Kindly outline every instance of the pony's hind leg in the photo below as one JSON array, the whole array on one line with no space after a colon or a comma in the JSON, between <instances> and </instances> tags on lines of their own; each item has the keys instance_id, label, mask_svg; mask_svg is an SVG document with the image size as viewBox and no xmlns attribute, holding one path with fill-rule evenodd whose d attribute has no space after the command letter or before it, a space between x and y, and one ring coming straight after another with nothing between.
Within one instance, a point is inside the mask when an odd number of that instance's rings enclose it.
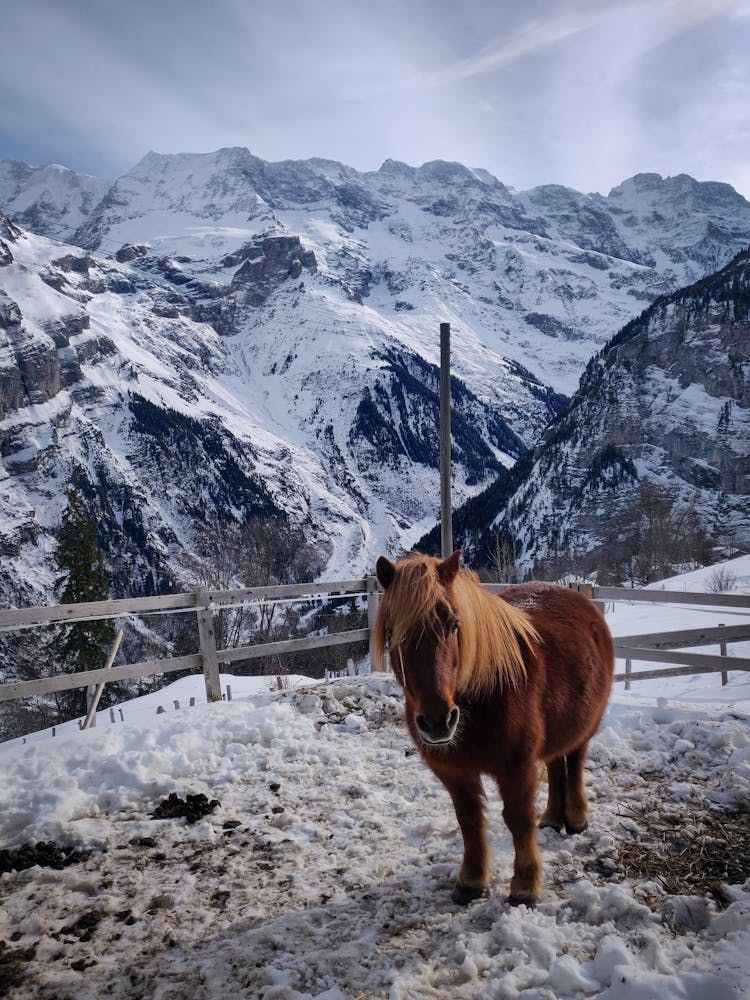
<instances>
[{"instance_id":1,"label":"pony's hind leg","mask_svg":"<svg viewBox=\"0 0 750 1000\"><path fill-rule=\"evenodd\" d=\"M486 801L480 777L476 775L472 777L432 767L435 772L450 793L463 838L464 848L463 859L452 895L453 902L465 905L486 893L489 879L489 852L485 832L484 810Z\"/></svg>"},{"instance_id":2,"label":"pony's hind leg","mask_svg":"<svg viewBox=\"0 0 750 1000\"><path fill-rule=\"evenodd\" d=\"M568 833L573 834L580 833L588 827L588 804L584 786L584 766L588 744L588 741L566 756L567 774L567 780L565 792L565 826Z\"/></svg>"},{"instance_id":3,"label":"pony's hind leg","mask_svg":"<svg viewBox=\"0 0 750 1000\"><path fill-rule=\"evenodd\" d=\"M566 825L566 803L567 769L565 757L561 755L547 763L548 789L548 797L547 806L540 819L539 828L551 828L560 833Z\"/></svg>"}]
</instances>

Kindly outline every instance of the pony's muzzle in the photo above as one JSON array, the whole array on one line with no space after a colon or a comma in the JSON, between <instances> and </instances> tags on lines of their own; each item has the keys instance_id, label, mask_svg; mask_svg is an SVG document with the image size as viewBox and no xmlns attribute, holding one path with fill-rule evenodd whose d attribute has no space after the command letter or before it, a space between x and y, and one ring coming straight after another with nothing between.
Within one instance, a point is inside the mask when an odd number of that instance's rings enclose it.
<instances>
[{"instance_id":1,"label":"pony's muzzle","mask_svg":"<svg viewBox=\"0 0 750 1000\"><path fill-rule=\"evenodd\" d=\"M421 739L427 744L441 744L451 742L455 734L459 719L460 711L455 705L441 721L431 720L424 714L417 714L414 719Z\"/></svg>"}]
</instances>

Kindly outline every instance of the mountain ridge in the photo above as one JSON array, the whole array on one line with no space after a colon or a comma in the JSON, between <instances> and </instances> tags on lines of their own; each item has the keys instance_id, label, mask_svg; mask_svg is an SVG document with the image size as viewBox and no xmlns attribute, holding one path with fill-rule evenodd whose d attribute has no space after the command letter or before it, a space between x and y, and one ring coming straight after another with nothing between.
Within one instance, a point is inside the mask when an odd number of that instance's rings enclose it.
<instances>
[{"instance_id":1,"label":"mountain ridge","mask_svg":"<svg viewBox=\"0 0 750 1000\"><path fill-rule=\"evenodd\" d=\"M457 433L456 503L477 493L534 444L574 388L590 357L645 304L732 257L734 249L750 242L750 205L728 186L637 175L613 201L551 185L516 193L487 172L437 160L416 168L386 160L379 170L362 173L330 160L266 162L241 147L204 154L148 154L94 203L79 196L94 187L63 174L62 190L40 191L44 177L0 165L0 205L21 227L24 219L65 234L66 243L28 232L2 242L8 262L0 270L6 317L0 333L0 384L15 385L14 405L0 419L5 516L0 532L13 563L3 589L10 595L17 580L47 595L57 509L44 476L66 481L83 468L95 498L108 485L143 512L136 533L149 540L160 580L189 572L197 527L177 502L178 484L190 468L174 451L154 498L137 465L144 439L127 401L134 395L205 426L190 460L201 464L216 447L243 477L263 483L274 505L306 527L325 553L328 576L366 572L379 551L408 547L438 516L437 431L437 327L451 321ZM207 506L225 495L220 472L201 469ZM225 511L230 520L253 515L251 506Z\"/></svg>"}]
</instances>

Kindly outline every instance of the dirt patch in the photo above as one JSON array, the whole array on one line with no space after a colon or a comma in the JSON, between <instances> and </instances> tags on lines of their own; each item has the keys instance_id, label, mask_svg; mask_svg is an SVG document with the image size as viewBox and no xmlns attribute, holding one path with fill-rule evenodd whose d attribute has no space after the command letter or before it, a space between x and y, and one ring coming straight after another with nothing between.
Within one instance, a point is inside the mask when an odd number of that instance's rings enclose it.
<instances>
[{"instance_id":1,"label":"dirt patch","mask_svg":"<svg viewBox=\"0 0 750 1000\"><path fill-rule=\"evenodd\" d=\"M16 849L0 849L0 873L25 870L37 865L60 870L71 865L87 860L91 852L72 847L61 846L52 841L42 841L35 843L29 842Z\"/></svg>"},{"instance_id":2,"label":"dirt patch","mask_svg":"<svg viewBox=\"0 0 750 1000\"><path fill-rule=\"evenodd\" d=\"M186 818L189 825L195 822L214 811L221 804L217 799L209 800L205 794L187 794L185 799L180 798L176 793L171 793L168 798L162 801L151 814L151 818L155 819L176 818Z\"/></svg>"},{"instance_id":3,"label":"dirt patch","mask_svg":"<svg viewBox=\"0 0 750 1000\"><path fill-rule=\"evenodd\" d=\"M750 816L744 812L707 811L699 815L691 814L689 828L685 830L685 817L661 812L651 802L639 815L629 814L637 821L641 836L637 842L618 840L615 858L618 869L627 879L648 880L658 883L668 895L711 895L721 909L730 903L722 886L740 884L750 877Z\"/></svg>"},{"instance_id":4,"label":"dirt patch","mask_svg":"<svg viewBox=\"0 0 750 1000\"><path fill-rule=\"evenodd\" d=\"M9 996L11 988L18 986L24 976L26 965L34 960L35 954L35 946L20 948L12 948L4 941L0 940L0 995Z\"/></svg>"},{"instance_id":5,"label":"dirt patch","mask_svg":"<svg viewBox=\"0 0 750 1000\"><path fill-rule=\"evenodd\" d=\"M73 937L82 942L86 942L91 941L97 928L102 920L104 915L101 911L92 910L83 914L71 923L61 928L60 932L50 935L56 938L62 936Z\"/></svg>"}]
</instances>

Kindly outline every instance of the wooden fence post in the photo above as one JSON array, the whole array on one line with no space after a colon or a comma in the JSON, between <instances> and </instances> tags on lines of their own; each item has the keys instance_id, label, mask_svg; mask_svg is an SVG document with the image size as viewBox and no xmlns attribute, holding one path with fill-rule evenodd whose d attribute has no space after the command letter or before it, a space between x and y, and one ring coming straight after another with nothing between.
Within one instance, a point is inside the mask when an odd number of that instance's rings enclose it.
<instances>
[{"instance_id":1,"label":"wooden fence post","mask_svg":"<svg viewBox=\"0 0 750 1000\"><path fill-rule=\"evenodd\" d=\"M367 578L367 611L368 619L369 641L370 666L372 671L375 665L375 651L374 646L375 624L376 617L380 596L376 577L371 576Z\"/></svg>"},{"instance_id":2,"label":"wooden fence post","mask_svg":"<svg viewBox=\"0 0 750 1000\"><path fill-rule=\"evenodd\" d=\"M96 725L96 712L106 682L101 682L96 685L89 685L87 689L87 716L81 728L85 729L92 727ZM111 669L113 663L123 637L123 629L118 630L118 631L106 662L105 669Z\"/></svg>"},{"instance_id":3,"label":"wooden fence post","mask_svg":"<svg viewBox=\"0 0 750 1000\"><path fill-rule=\"evenodd\" d=\"M727 645L725 639L720 642L720 656L727 656ZM725 670L721 670L721 678L722 686L726 686L728 682L728 672ZM724 623L720 623L719 627L725 627Z\"/></svg>"},{"instance_id":4,"label":"wooden fence post","mask_svg":"<svg viewBox=\"0 0 750 1000\"><path fill-rule=\"evenodd\" d=\"M632 672L632 662L630 659L626 659L625 664L625 671L626 675L625 682L625 690L631 690L631 683L630 676Z\"/></svg>"},{"instance_id":5,"label":"wooden fence post","mask_svg":"<svg viewBox=\"0 0 750 1000\"><path fill-rule=\"evenodd\" d=\"M605 602L599 600L595 600L594 596L595 590L594 585L589 582L577 582L568 584L569 589L573 589L577 591L590 599L603 616L605 614L606 608Z\"/></svg>"},{"instance_id":6,"label":"wooden fence post","mask_svg":"<svg viewBox=\"0 0 750 1000\"><path fill-rule=\"evenodd\" d=\"M198 628L200 645L207 698L208 703L222 700L213 615L210 608L208 592L200 589L196 594L196 601Z\"/></svg>"}]
</instances>

